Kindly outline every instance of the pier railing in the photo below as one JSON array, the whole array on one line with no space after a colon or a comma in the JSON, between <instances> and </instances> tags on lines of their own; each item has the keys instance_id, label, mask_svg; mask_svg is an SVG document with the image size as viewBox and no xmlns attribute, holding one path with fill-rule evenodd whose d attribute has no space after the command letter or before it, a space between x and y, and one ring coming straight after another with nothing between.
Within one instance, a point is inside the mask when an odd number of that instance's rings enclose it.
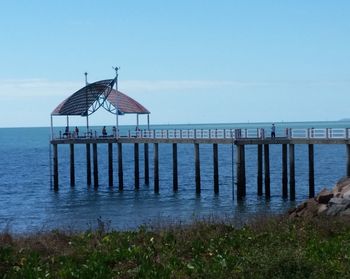
<instances>
[{"instance_id":1,"label":"pier railing","mask_svg":"<svg viewBox=\"0 0 350 279\"><path fill-rule=\"evenodd\" d=\"M122 133L116 133L108 135L100 135L97 131L86 133L82 135L77 135L74 133L65 133L59 132L58 137L53 135L53 139L62 139L95 138L93 139L102 138L143 138L166 139L177 139L175 138L184 139L271 139L269 129L257 128L253 129L173 129L151 130L143 130L129 131ZM276 138L285 139L350 139L350 128L303 128L305 129L297 128L288 128L276 132Z\"/></svg>"}]
</instances>

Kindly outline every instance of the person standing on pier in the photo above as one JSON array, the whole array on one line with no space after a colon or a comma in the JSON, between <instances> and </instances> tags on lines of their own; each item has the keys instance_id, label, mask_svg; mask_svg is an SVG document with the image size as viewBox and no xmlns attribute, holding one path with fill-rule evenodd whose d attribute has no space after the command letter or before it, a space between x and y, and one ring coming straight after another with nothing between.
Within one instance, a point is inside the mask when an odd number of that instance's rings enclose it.
<instances>
[{"instance_id":1,"label":"person standing on pier","mask_svg":"<svg viewBox=\"0 0 350 279\"><path fill-rule=\"evenodd\" d=\"M272 124L271 131L271 138L275 138L275 133L276 127L275 129L275 124Z\"/></svg>"},{"instance_id":2,"label":"person standing on pier","mask_svg":"<svg viewBox=\"0 0 350 279\"><path fill-rule=\"evenodd\" d=\"M78 137L79 137L79 130L77 126L75 128L75 136Z\"/></svg>"},{"instance_id":3,"label":"person standing on pier","mask_svg":"<svg viewBox=\"0 0 350 279\"><path fill-rule=\"evenodd\" d=\"M106 126L103 126L102 133L102 134L104 137L107 136Z\"/></svg>"}]
</instances>

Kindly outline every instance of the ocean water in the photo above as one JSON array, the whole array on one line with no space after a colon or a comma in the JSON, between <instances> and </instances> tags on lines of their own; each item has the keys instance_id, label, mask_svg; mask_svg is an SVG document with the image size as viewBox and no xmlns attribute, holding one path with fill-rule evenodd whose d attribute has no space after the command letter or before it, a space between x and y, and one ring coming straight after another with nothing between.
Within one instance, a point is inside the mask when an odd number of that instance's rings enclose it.
<instances>
[{"instance_id":1,"label":"ocean water","mask_svg":"<svg viewBox=\"0 0 350 279\"><path fill-rule=\"evenodd\" d=\"M194 163L194 149L192 144L178 145L178 159L179 189L175 194L172 190L172 146L167 144L159 144L160 193L156 195L153 190L153 165L152 161L153 151L150 144L150 186L143 185L143 145L140 145L140 190L134 190L133 144L123 144L124 174L124 191L118 192L117 156L114 156L114 188L108 187L107 145L98 145L99 185L98 189L86 186L85 145L76 146L75 153L76 175L76 187L69 187L69 146L59 146L59 191L55 193L50 182L49 138L50 128L1 128L0 133L0 230L9 230L14 233L33 232L58 228L63 229L83 230L95 226L98 218L108 222L113 229L134 229L143 224L185 223L194 219L209 218L229 218L240 225L256 215L277 214L282 213L299 202L308 198L308 154L306 145L296 145L296 202L284 201L281 196L281 145L270 145L271 200L256 196L256 183L257 146L246 146L247 195L244 201L236 202L235 193L235 168L232 158L232 145L219 145L219 173L220 193L215 195L213 189L213 176L212 145L200 145L201 169L201 182L202 190L200 195L195 194ZM331 188L346 172L346 150L344 145L315 145L315 187L316 193L325 187ZM169 125L152 125L153 129L263 128L269 129L271 123L246 123L242 124ZM302 123L277 123L277 136L283 132L285 128L341 128L350 127L350 122L306 122ZM123 126L122 132L135 127ZM93 127L99 131L102 127ZM116 145L113 153L117 154ZM64 128L56 128L56 132Z\"/></svg>"}]
</instances>

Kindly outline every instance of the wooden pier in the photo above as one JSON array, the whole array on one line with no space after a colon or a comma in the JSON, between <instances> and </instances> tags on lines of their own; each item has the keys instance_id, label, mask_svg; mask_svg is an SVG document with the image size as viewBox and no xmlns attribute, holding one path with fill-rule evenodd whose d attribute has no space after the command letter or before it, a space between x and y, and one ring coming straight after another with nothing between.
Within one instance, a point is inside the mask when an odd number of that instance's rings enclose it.
<instances>
[{"instance_id":1,"label":"wooden pier","mask_svg":"<svg viewBox=\"0 0 350 279\"><path fill-rule=\"evenodd\" d=\"M159 131L151 130L132 132L128 132L126 137L120 135L105 137L53 137L51 141L53 148L53 185L56 191L59 187L59 158L58 145L70 145L70 185L75 186L75 153L74 146L80 144L86 145L86 163L87 185L91 185L91 144L92 146L93 168L93 184L96 189L99 185L98 154L98 145L108 144L108 185L113 188L113 146L117 146L118 166L118 187L121 192L124 186L123 173L123 144L134 144L134 184L136 191L140 186L139 145L144 144L144 183L149 186L149 145L153 144L153 178L154 192L159 194L159 148L159 144L169 144L172 148L172 159L173 191L178 191L178 153L177 148L179 144L193 144L194 152L194 172L195 192L199 194L201 190L201 171L200 144L209 144L213 146L213 190L215 194L219 193L219 175L218 152L220 145L235 145L236 189L236 199L243 199L246 194L246 173L245 146L250 145L257 145L257 194L262 197L263 193L268 200L271 196L270 159L270 145L281 145L281 196L286 199L294 200L296 195L295 174L295 148L299 145L308 145L309 185L309 197L315 196L314 144L341 144L346 146L347 162L344 175L350 176L350 133L348 128L342 129L288 129L281 135L274 138L265 138L265 132L261 129L250 130L246 129L214 130L163 130Z\"/></svg>"}]
</instances>

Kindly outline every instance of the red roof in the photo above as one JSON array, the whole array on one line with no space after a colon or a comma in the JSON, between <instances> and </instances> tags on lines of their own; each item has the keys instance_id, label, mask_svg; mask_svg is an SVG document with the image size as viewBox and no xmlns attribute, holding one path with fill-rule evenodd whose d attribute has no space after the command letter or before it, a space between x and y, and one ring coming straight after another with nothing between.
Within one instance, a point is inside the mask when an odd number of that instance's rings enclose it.
<instances>
[{"instance_id":1,"label":"red roof","mask_svg":"<svg viewBox=\"0 0 350 279\"><path fill-rule=\"evenodd\" d=\"M107 99L114 107L117 107L120 114L127 114L131 113L138 114L149 114L150 112L143 106L135 100L123 93L119 91L117 92L117 91L113 89L108 96Z\"/></svg>"}]
</instances>

